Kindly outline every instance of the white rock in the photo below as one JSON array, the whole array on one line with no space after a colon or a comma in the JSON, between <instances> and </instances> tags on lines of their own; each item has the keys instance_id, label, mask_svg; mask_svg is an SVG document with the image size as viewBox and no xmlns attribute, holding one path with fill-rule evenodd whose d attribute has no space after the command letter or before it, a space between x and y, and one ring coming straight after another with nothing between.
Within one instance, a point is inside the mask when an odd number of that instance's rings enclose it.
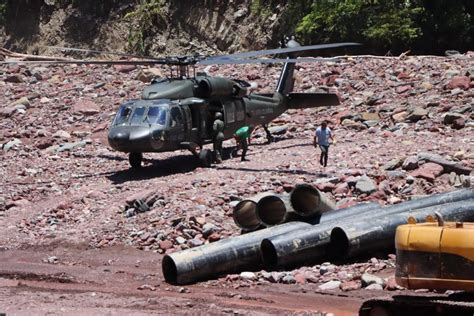
<instances>
[{"instance_id":1,"label":"white rock","mask_svg":"<svg viewBox=\"0 0 474 316\"><path fill-rule=\"evenodd\" d=\"M364 289L369 290L383 290L383 286L379 284L372 284L368 286Z\"/></svg>"},{"instance_id":2,"label":"white rock","mask_svg":"<svg viewBox=\"0 0 474 316\"><path fill-rule=\"evenodd\" d=\"M325 291L328 290L333 290L338 289L341 284L341 281L333 280L328 282L327 282L319 286L318 285L319 290Z\"/></svg>"},{"instance_id":3,"label":"white rock","mask_svg":"<svg viewBox=\"0 0 474 316\"><path fill-rule=\"evenodd\" d=\"M243 272L239 274L242 279L249 280L255 280L257 278L255 273L251 272Z\"/></svg>"}]
</instances>

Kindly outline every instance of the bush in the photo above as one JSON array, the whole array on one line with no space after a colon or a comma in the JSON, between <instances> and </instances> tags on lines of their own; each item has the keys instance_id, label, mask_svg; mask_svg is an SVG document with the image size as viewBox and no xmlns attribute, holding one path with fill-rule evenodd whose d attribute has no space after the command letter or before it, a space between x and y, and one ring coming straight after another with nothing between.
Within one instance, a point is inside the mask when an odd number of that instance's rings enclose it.
<instances>
[{"instance_id":1,"label":"bush","mask_svg":"<svg viewBox=\"0 0 474 316\"><path fill-rule=\"evenodd\" d=\"M7 14L7 0L0 0L0 24L1 26L5 26Z\"/></svg>"},{"instance_id":2,"label":"bush","mask_svg":"<svg viewBox=\"0 0 474 316\"><path fill-rule=\"evenodd\" d=\"M389 50L396 53L410 49L420 52L430 52L441 53L447 49L467 49L473 45L472 35L474 22L472 13L474 9L474 1L470 0L347 0L340 1L331 0L314 0L311 6L295 28L298 36L308 43L319 43L343 41L355 41L363 43L367 49L382 52Z\"/></svg>"},{"instance_id":3,"label":"bush","mask_svg":"<svg viewBox=\"0 0 474 316\"><path fill-rule=\"evenodd\" d=\"M158 25L163 18L163 8L164 4L162 0L138 0L134 10L125 15L125 19L129 21L130 25L128 39L128 45L130 50L142 53L146 53L145 42L146 38L155 25Z\"/></svg>"}]
</instances>

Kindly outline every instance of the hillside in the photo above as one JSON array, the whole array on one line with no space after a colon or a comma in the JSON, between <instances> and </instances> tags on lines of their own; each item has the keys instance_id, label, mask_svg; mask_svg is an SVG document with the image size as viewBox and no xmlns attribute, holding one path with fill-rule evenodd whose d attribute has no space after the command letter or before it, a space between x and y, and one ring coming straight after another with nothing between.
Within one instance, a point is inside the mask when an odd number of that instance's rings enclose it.
<instances>
[{"instance_id":1,"label":"hillside","mask_svg":"<svg viewBox=\"0 0 474 316\"><path fill-rule=\"evenodd\" d=\"M275 6L271 16L264 16L252 11L251 0L231 1L227 4L219 1L205 1L203 6L199 1L185 0L163 4L159 1L153 1L148 5L142 7L134 1L45 1L22 1L12 3L6 15L2 39L4 46L13 50L44 53L47 46L84 47L112 51L137 51L141 53L165 54L208 53L225 52L246 49L260 49L269 45L277 45L282 21L279 18L285 6Z\"/></svg>"},{"instance_id":2,"label":"hillside","mask_svg":"<svg viewBox=\"0 0 474 316\"><path fill-rule=\"evenodd\" d=\"M0 27L1 41L6 47L21 51L44 52L47 45L54 45L137 52L145 55L228 52L277 46L281 37L294 35L304 44L308 44L350 41L362 43L364 52L397 55L408 50L415 54L429 54L444 55L446 50L468 51L474 47L474 2L467 0L446 1L442 0L430 1L422 0L404 1L382 0L373 1L359 0L344 1L312 0L242 0L222 1L214 0L198 1L184 0L180 1L162 0L113 0L105 1L83 0L0 0Z\"/></svg>"}]
</instances>

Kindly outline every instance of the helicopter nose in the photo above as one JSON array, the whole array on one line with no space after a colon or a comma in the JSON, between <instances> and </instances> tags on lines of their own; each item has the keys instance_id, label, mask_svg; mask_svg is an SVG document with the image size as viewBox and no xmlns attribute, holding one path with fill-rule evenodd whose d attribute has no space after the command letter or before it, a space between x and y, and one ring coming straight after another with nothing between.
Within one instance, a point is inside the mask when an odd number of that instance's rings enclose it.
<instances>
[{"instance_id":1,"label":"helicopter nose","mask_svg":"<svg viewBox=\"0 0 474 316\"><path fill-rule=\"evenodd\" d=\"M129 142L130 138L130 133L128 132L123 131L119 131L112 134L110 138L113 142L119 146L125 145Z\"/></svg>"}]
</instances>

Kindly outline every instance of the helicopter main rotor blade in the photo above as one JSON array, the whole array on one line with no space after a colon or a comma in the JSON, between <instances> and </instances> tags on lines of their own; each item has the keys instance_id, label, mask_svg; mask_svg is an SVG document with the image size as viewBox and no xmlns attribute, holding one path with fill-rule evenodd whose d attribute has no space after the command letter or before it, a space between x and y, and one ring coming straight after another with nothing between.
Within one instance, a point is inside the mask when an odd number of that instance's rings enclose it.
<instances>
[{"instance_id":1,"label":"helicopter main rotor blade","mask_svg":"<svg viewBox=\"0 0 474 316\"><path fill-rule=\"evenodd\" d=\"M146 56L130 54L118 52L112 52L96 50L87 49L75 48L65 47L53 46L49 46L47 47L56 50L65 51L80 52L96 54L109 55L113 55L131 58L136 58L152 60L159 60L158 58Z\"/></svg>"},{"instance_id":2,"label":"helicopter main rotor blade","mask_svg":"<svg viewBox=\"0 0 474 316\"><path fill-rule=\"evenodd\" d=\"M193 61L185 62L177 60L144 60L134 61L126 60L118 61L96 60L66 60L62 61L50 60L12 60L0 61L0 65L16 64L21 65L35 65L39 64L48 65L63 65L67 64L88 65L88 64L95 65L155 65L159 64L174 65L180 65L193 64L197 63L202 65L247 64L263 64L286 63L303 63L326 62L331 62L338 61L340 58L299 58L295 59L287 58L288 59L280 58L262 58L260 59L226 59L220 60L206 59L199 61Z\"/></svg>"},{"instance_id":3,"label":"helicopter main rotor blade","mask_svg":"<svg viewBox=\"0 0 474 316\"><path fill-rule=\"evenodd\" d=\"M326 62L334 62L340 60L339 58L300 58L294 59L290 58L284 59L286 58L271 58L249 59L232 59L219 59L215 60L213 59L209 59L203 60L198 62L198 64L205 65L212 65L217 64L215 65L234 64L263 64L284 63L303 63Z\"/></svg>"},{"instance_id":4,"label":"helicopter main rotor blade","mask_svg":"<svg viewBox=\"0 0 474 316\"><path fill-rule=\"evenodd\" d=\"M166 64L173 64L173 62L168 61L164 60L151 60L131 61L127 60L121 61L115 61L93 60L75 60L57 61L51 60L35 61L7 60L5 61L0 61L0 65L14 64L23 65L37 64L56 65L70 64L85 65L89 64L104 65L143 65ZM178 61L174 64L181 65Z\"/></svg>"},{"instance_id":5,"label":"helicopter main rotor blade","mask_svg":"<svg viewBox=\"0 0 474 316\"><path fill-rule=\"evenodd\" d=\"M357 46L361 45L360 43L348 42L343 43L323 44L318 45L300 46L295 47L283 48L264 50L245 52L228 55L212 56L207 59L217 59L238 58L242 58L255 57L265 55L288 53L303 51L314 50L319 50L332 48L336 48L348 46Z\"/></svg>"}]
</instances>

